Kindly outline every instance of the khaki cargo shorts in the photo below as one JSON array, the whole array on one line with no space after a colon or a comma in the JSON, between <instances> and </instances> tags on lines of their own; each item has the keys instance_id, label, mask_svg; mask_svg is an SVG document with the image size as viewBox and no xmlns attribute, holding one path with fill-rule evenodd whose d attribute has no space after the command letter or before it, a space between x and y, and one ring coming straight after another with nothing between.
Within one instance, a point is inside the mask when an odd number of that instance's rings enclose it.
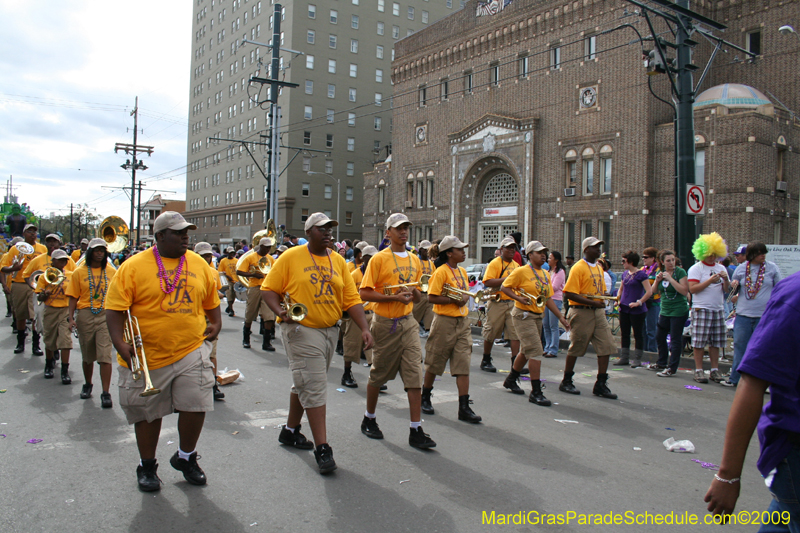
<instances>
[{"instance_id":1,"label":"khaki cargo shorts","mask_svg":"<svg viewBox=\"0 0 800 533\"><path fill-rule=\"evenodd\" d=\"M201 346L174 363L158 369L149 371L154 388L161 389L161 393L146 397L139 396L145 386L145 379L133 380L131 371L123 366L119 366L119 393L120 405L130 425L142 421L152 422L176 411L197 412L213 412L213 388L215 378L210 360L211 343L205 341Z\"/></svg>"},{"instance_id":2,"label":"khaki cargo shorts","mask_svg":"<svg viewBox=\"0 0 800 533\"><path fill-rule=\"evenodd\" d=\"M433 308L428 299L428 295L425 293L421 293L420 301L414 304L412 313L416 323L422 322L424 330L430 330L433 318L434 318Z\"/></svg>"},{"instance_id":3,"label":"khaki cargo shorts","mask_svg":"<svg viewBox=\"0 0 800 533\"><path fill-rule=\"evenodd\" d=\"M293 382L291 389L292 394L297 394L303 409L309 409L326 405L327 397L327 372L338 340L339 328L335 327L323 328L309 328L296 323L289 324L282 321L280 328L283 344L286 351Z\"/></svg>"},{"instance_id":4,"label":"khaki cargo shorts","mask_svg":"<svg viewBox=\"0 0 800 533\"><path fill-rule=\"evenodd\" d=\"M33 293L33 289L26 283L20 282L11 282L11 289L12 306L14 311L14 316L17 321L30 319L34 317L33 301L32 297Z\"/></svg>"},{"instance_id":5,"label":"khaki cargo shorts","mask_svg":"<svg viewBox=\"0 0 800 533\"><path fill-rule=\"evenodd\" d=\"M55 307L45 306L43 313L44 339L44 343L47 350L53 351L58 350L71 350L73 346L72 338L68 320L68 307Z\"/></svg>"},{"instance_id":6,"label":"khaki cargo shorts","mask_svg":"<svg viewBox=\"0 0 800 533\"><path fill-rule=\"evenodd\" d=\"M95 361L99 363L112 363L112 344L108 330L106 319L106 311L103 309L96 315L92 313L90 308L79 309L77 313L76 324L78 329L80 349L81 349L83 362L91 363Z\"/></svg>"},{"instance_id":7,"label":"khaki cargo shorts","mask_svg":"<svg viewBox=\"0 0 800 533\"><path fill-rule=\"evenodd\" d=\"M570 326L570 343L567 354L568 357L579 357L584 356L590 342L598 356L608 356L617 354L618 350L605 314L605 307L598 308L577 307L573 304L568 311L568 319Z\"/></svg>"},{"instance_id":8,"label":"khaki cargo shorts","mask_svg":"<svg viewBox=\"0 0 800 533\"><path fill-rule=\"evenodd\" d=\"M245 323L252 323L259 314L264 321L275 321L275 315L263 300L261 293L261 287L260 282L258 285L248 288L245 315Z\"/></svg>"},{"instance_id":9,"label":"khaki cargo shorts","mask_svg":"<svg viewBox=\"0 0 800 533\"><path fill-rule=\"evenodd\" d=\"M344 361L352 364L360 362L361 351L363 351L366 357L367 363L372 364L372 349L367 350L363 350L364 346L362 335L362 331L352 318L342 320L344 331L343 341L344 355ZM368 325L372 317L372 311L365 311L365 315Z\"/></svg>"},{"instance_id":10,"label":"khaki cargo shorts","mask_svg":"<svg viewBox=\"0 0 800 533\"><path fill-rule=\"evenodd\" d=\"M515 307L511 314L514 322L515 329L519 336L520 344L520 354L523 354L526 360L540 358L543 354L543 347L541 342L542 328L542 321L543 315L521 310Z\"/></svg>"},{"instance_id":11,"label":"khaki cargo shorts","mask_svg":"<svg viewBox=\"0 0 800 533\"><path fill-rule=\"evenodd\" d=\"M386 318L374 313L371 325L371 331L374 341L372 366L370 370L369 385L379 387L394 379L399 371L405 390L422 387L422 353L419 338L419 330L418 325L410 315L396 319Z\"/></svg>"},{"instance_id":12,"label":"khaki cargo shorts","mask_svg":"<svg viewBox=\"0 0 800 533\"><path fill-rule=\"evenodd\" d=\"M514 323L511 317L511 312L515 308L513 300L502 300L498 301L490 301L487 305L487 316L482 331L483 340L490 342L500 338L504 334L504 340L519 340Z\"/></svg>"},{"instance_id":13,"label":"khaki cargo shorts","mask_svg":"<svg viewBox=\"0 0 800 533\"><path fill-rule=\"evenodd\" d=\"M450 372L452 376L469 375L472 352L472 338L469 317L454 317L435 314L428 339L426 343L426 352L424 365L425 373L429 372L439 376L443 375L447 362L450 362Z\"/></svg>"}]
</instances>

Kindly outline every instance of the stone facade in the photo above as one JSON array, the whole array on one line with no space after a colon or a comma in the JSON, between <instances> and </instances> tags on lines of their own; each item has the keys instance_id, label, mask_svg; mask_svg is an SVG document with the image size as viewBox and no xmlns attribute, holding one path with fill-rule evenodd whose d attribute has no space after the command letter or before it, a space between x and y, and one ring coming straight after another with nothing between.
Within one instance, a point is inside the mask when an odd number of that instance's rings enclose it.
<instances>
[{"instance_id":1,"label":"stone facade","mask_svg":"<svg viewBox=\"0 0 800 533\"><path fill-rule=\"evenodd\" d=\"M454 234L470 243L468 262L485 262L504 235L518 228L525 241L536 239L555 250L579 256L580 241L586 233L608 240L606 250L613 258L630 248L641 251L645 246L672 247L675 209L672 109L651 94L648 82L659 97L669 99L666 75L647 77L638 40L630 28L613 29L627 22L647 37L647 23L624 1L551 2L516 0L495 16L476 16L476 2L467 3L466 8L397 43L392 73L394 83L391 169L365 174L364 205L364 238L373 242L382 232L382 224L390 212L404 211L415 224L413 240ZM731 246L750 241L797 243L798 221L800 124L789 110L800 109L796 73L800 40L779 34L776 28L799 18L798 3L749 1L693 3L691 8L729 26L721 36L742 47L760 46L760 55L751 62L733 52L717 55L700 91L725 83L748 84L767 94L774 105L751 109L729 109L721 104L698 107L695 112L697 151L703 151L707 214L697 220L703 232L718 230ZM714 46L698 36L693 62L704 67ZM778 181L787 183L786 192L779 190ZM656 31L667 29L656 21Z\"/></svg>"}]
</instances>

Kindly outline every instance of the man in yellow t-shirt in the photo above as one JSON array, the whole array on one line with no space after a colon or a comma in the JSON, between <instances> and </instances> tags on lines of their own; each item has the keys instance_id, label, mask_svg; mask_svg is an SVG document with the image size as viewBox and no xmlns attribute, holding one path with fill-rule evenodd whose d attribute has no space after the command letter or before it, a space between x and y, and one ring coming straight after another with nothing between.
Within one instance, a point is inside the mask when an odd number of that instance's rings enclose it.
<instances>
[{"instance_id":1,"label":"man in yellow t-shirt","mask_svg":"<svg viewBox=\"0 0 800 533\"><path fill-rule=\"evenodd\" d=\"M491 352L494 341L503 335L505 340L510 341L511 351L511 365L513 365L520 348L520 340L514 329L511 313L514 306L511 298L503 293L498 301L490 300L487 305L487 315L482 331L484 342L482 361L480 365L481 370L489 372L496 372L496 368L492 364ZM506 278L519 266L513 259L517 251L516 241L511 237L505 237L500 244L500 256L495 258L487 265L483 279L484 286L489 290L499 291Z\"/></svg>"},{"instance_id":2,"label":"man in yellow t-shirt","mask_svg":"<svg viewBox=\"0 0 800 533\"><path fill-rule=\"evenodd\" d=\"M259 240L259 246L253 250L249 251L243 256L238 264L236 273L238 277L250 280L250 286L247 291L247 299L243 332L243 348L250 348L251 324L260 313L261 317L262 350L274 352L275 348L270 344L274 326L275 315L262 300L260 287L265 276L261 271L260 263L265 262L268 267L272 267L274 260L269 254L269 250L274 244L274 239L266 237Z\"/></svg>"},{"instance_id":3,"label":"man in yellow t-shirt","mask_svg":"<svg viewBox=\"0 0 800 533\"><path fill-rule=\"evenodd\" d=\"M612 393L607 385L608 377L607 369L610 355L617 353L617 348L609 325L605 315L605 303L603 299L586 297L585 295L594 296L603 296L606 291L603 268L597 262L601 254L600 246L604 242L592 236L583 240L582 247L584 258L573 265L563 292L569 303L568 319L571 327L570 344L568 350L563 379L559 387L560 391L572 394L581 394L573 384L574 366L578 357L583 356L591 342L597 355L598 375L593 390L593 394L604 398L617 399L617 395Z\"/></svg>"},{"instance_id":4,"label":"man in yellow t-shirt","mask_svg":"<svg viewBox=\"0 0 800 533\"><path fill-rule=\"evenodd\" d=\"M80 248L73 251L71 255L71 258L76 264L82 256L86 253L89 242L89 239L83 238L80 243Z\"/></svg>"},{"instance_id":5,"label":"man in yellow t-shirt","mask_svg":"<svg viewBox=\"0 0 800 533\"><path fill-rule=\"evenodd\" d=\"M80 394L81 399L91 398L93 371L93 365L96 361L99 367L102 388L101 405L104 409L113 407L110 391L110 385L112 373L112 345L106 320L105 303L109 285L116 272L115 268L108 263L107 242L101 238L95 238L87 244L85 261L73 272L71 281L65 292L69 299L69 310L68 315L70 328L77 332L82 355L82 367L85 381ZM77 309L77 319L73 318Z\"/></svg>"},{"instance_id":6,"label":"man in yellow t-shirt","mask_svg":"<svg viewBox=\"0 0 800 533\"><path fill-rule=\"evenodd\" d=\"M126 260L120 267L110 285L106 303L108 329L113 343L118 353L120 404L129 423L134 425L141 460L137 472L139 489L146 492L161 489L157 472L156 450L163 417L178 411L179 448L169 461L171 465L182 472L188 482L197 485L206 484L206 476L197 463L196 445L202 429L206 412L213 411L213 385L215 381L210 358L211 342L216 339L221 327L217 281L212 271L200 256L189 250L188 230L197 228L176 212L164 211L154 222L155 246ZM137 318L141 332L142 350L153 386L159 393L143 397L146 379L134 380L131 371L131 359L138 351L123 338L123 328L129 317Z\"/></svg>"},{"instance_id":7,"label":"man in yellow t-shirt","mask_svg":"<svg viewBox=\"0 0 800 533\"><path fill-rule=\"evenodd\" d=\"M458 265L465 260L466 254L464 250L468 245L454 236L445 236L438 245L431 246L431 256L435 258L436 269L429 283L428 298L433 307L434 318L426 345L425 372L421 403L422 411L427 414L435 414L430 398L436 376L442 376L449 360L451 376L455 377L459 396L458 419L471 423L479 423L483 419L474 413L469 404L469 378L472 349L471 327L468 316L469 296L456 294L452 298L447 295L446 287L469 292L469 284L467 272Z\"/></svg>"},{"instance_id":8,"label":"man in yellow t-shirt","mask_svg":"<svg viewBox=\"0 0 800 533\"><path fill-rule=\"evenodd\" d=\"M37 300L39 304L44 303L43 320L43 332L46 358L44 376L47 380L53 378L53 373L55 362L54 355L57 350L61 357L61 380L63 385L71 384L71 378L68 371L70 354L72 347L72 339L69 327L68 314L68 298L65 293L65 289L69 284L72 273L64 269L70 257L62 250L55 250L52 255L52 268L59 271L58 279L51 279L54 283L49 283L44 275L39 276L35 291L38 295Z\"/></svg>"},{"instance_id":9,"label":"man in yellow t-shirt","mask_svg":"<svg viewBox=\"0 0 800 533\"><path fill-rule=\"evenodd\" d=\"M33 290L23 276L24 271L34 258L48 251L46 246L36 242L38 228L33 224L28 224L24 227L23 234L24 242L30 245L34 251L27 255L21 255L17 247L12 247L4 257L0 266L6 275L11 278L10 288L14 310L14 317L17 328L17 345L13 353L18 354L23 352L26 334L26 321L35 317ZM35 323L32 324L32 354L38 356L44 355L39 346L40 335Z\"/></svg>"},{"instance_id":10,"label":"man in yellow t-shirt","mask_svg":"<svg viewBox=\"0 0 800 533\"><path fill-rule=\"evenodd\" d=\"M211 270L212 277L216 279L218 293L222 288L220 271L214 268L213 263L213 250L211 245L206 242L198 242L194 248L195 253L201 256L208 265ZM212 349L209 357L211 361L215 378L213 390L214 401L221 401L226 397L219 389L219 385L217 379L218 374L217 349L218 339L212 340Z\"/></svg>"},{"instance_id":11,"label":"man in yellow t-shirt","mask_svg":"<svg viewBox=\"0 0 800 533\"><path fill-rule=\"evenodd\" d=\"M364 350L364 345L360 329L353 323L352 319L342 321L344 325L343 340L344 372L341 381L341 385L357 389L358 385L352 373L352 365L359 363L363 354L368 364L372 365L372 349ZM367 246L362 248L354 248L356 255L361 254L363 261L360 266L351 272L355 286L359 288L367 266L372 257L378 253L377 249L373 246ZM368 322L372 316L372 303L367 303L362 305Z\"/></svg>"},{"instance_id":12,"label":"man in yellow t-shirt","mask_svg":"<svg viewBox=\"0 0 800 533\"><path fill-rule=\"evenodd\" d=\"M234 288L239 279L236 273L236 265L237 261L234 248L230 246L225 249L226 256L219 261L218 268L219 272L226 276L228 283L226 292L227 304L225 311L231 318L235 316L233 305L236 300L236 296Z\"/></svg>"},{"instance_id":13,"label":"man in yellow t-shirt","mask_svg":"<svg viewBox=\"0 0 800 533\"><path fill-rule=\"evenodd\" d=\"M549 254L547 248L538 241L530 241L524 249L528 262L526 266L515 269L503 282L501 289L504 295L514 300L514 307L511 313L516 333L520 340L521 349L515 360L511 370L503 385L513 393L522 394L522 389L516 384L523 366L528 362L532 390L529 398L529 402L544 406L550 406L552 402L544 397L540 378L541 362L540 358L544 353L542 343L542 320L545 306L555 315L569 332L569 324L561 314L552 298L553 290L549 273L542 268ZM541 306L536 300L541 297Z\"/></svg>"},{"instance_id":14,"label":"man in yellow t-shirt","mask_svg":"<svg viewBox=\"0 0 800 533\"><path fill-rule=\"evenodd\" d=\"M414 304L413 311L414 321L418 323L420 328L419 334L421 338L427 338L429 334L431 326L434 316L432 306L428 300L427 293L421 291L420 300ZM424 240L419 243L417 248L422 271L422 275L432 276L435 269L433 262L428 255L428 251L432 244L429 240Z\"/></svg>"},{"instance_id":15,"label":"man in yellow t-shirt","mask_svg":"<svg viewBox=\"0 0 800 533\"><path fill-rule=\"evenodd\" d=\"M294 247L284 253L272 268L261 286L262 299L280 319L280 331L292 374L293 383L290 396L288 419L279 436L279 443L299 449L311 449L315 446L300 433L300 422L305 411L316 445L315 456L321 475L337 469L326 433L327 372L333 355L338 333L336 324L345 310L362 332L361 336L366 348L370 348L373 342L355 284L343 258L328 249L332 239L332 228L339 224L322 213L314 213L304 222L308 245ZM281 304L287 298L306 307L305 318L296 323Z\"/></svg>"},{"instance_id":16,"label":"man in yellow t-shirt","mask_svg":"<svg viewBox=\"0 0 800 533\"><path fill-rule=\"evenodd\" d=\"M11 275L8 275L1 270L0 271L0 283L2 283L3 292L4 292L7 304L7 318L12 318L12 325L13 333L17 334L16 325L16 320L14 319L12 298L11 293ZM10 252L10 249L13 248L16 243L23 241L22 237L14 237L9 243L7 250L0 259L0 264Z\"/></svg>"},{"instance_id":17,"label":"man in yellow t-shirt","mask_svg":"<svg viewBox=\"0 0 800 533\"><path fill-rule=\"evenodd\" d=\"M383 435L377 423L375 414L380 388L400 373L408 397L410 417L409 445L421 449L434 448L436 444L421 428L421 415L422 355L417 326L412 317L413 304L420 300L421 294L417 287L421 274L421 263L415 255L409 252L406 246L412 222L403 213L396 213L389 216L386 222L386 236L390 242L389 246L372 257L364 275L359 292L362 300L374 303L371 330L375 343L369 381L367 387L367 406L360 430L369 438L382 439ZM385 286L407 285L403 287L386 289L391 294L385 294Z\"/></svg>"}]
</instances>

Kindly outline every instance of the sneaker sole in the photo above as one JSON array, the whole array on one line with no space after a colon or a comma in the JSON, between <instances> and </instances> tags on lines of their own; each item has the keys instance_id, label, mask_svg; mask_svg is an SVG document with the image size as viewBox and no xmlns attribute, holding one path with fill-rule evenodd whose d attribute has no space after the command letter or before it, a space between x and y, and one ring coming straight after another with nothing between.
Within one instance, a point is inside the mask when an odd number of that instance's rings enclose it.
<instances>
[{"instance_id":1,"label":"sneaker sole","mask_svg":"<svg viewBox=\"0 0 800 533\"><path fill-rule=\"evenodd\" d=\"M496 373L497 371L497 369L495 368L488 369L486 368L480 368L480 370L490 373Z\"/></svg>"},{"instance_id":2,"label":"sneaker sole","mask_svg":"<svg viewBox=\"0 0 800 533\"><path fill-rule=\"evenodd\" d=\"M361 431L363 434L372 439L380 440L384 438L383 434L377 434L371 433L362 428Z\"/></svg>"},{"instance_id":3,"label":"sneaker sole","mask_svg":"<svg viewBox=\"0 0 800 533\"><path fill-rule=\"evenodd\" d=\"M409 443L411 447L422 450L427 450L436 447L436 443L428 444L413 444Z\"/></svg>"},{"instance_id":4,"label":"sneaker sole","mask_svg":"<svg viewBox=\"0 0 800 533\"><path fill-rule=\"evenodd\" d=\"M207 484L207 480L199 481L189 478L185 472L179 468L175 466L171 458L170 463L172 468L182 473L186 481L191 484L197 486L202 486Z\"/></svg>"},{"instance_id":5,"label":"sneaker sole","mask_svg":"<svg viewBox=\"0 0 800 533\"><path fill-rule=\"evenodd\" d=\"M520 395L526 393L521 388L515 389L509 387L503 386L512 393Z\"/></svg>"},{"instance_id":6,"label":"sneaker sole","mask_svg":"<svg viewBox=\"0 0 800 533\"><path fill-rule=\"evenodd\" d=\"M321 466L319 467L321 475L325 475L330 473L334 471L339 467L334 463L335 464L324 467Z\"/></svg>"},{"instance_id":7,"label":"sneaker sole","mask_svg":"<svg viewBox=\"0 0 800 533\"><path fill-rule=\"evenodd\" d=\"M152 487L149 487L138 484L138 487L141 492L153 492L160 491L161 487L160 488L160 484Z\"/></svg>"}]
</instances>

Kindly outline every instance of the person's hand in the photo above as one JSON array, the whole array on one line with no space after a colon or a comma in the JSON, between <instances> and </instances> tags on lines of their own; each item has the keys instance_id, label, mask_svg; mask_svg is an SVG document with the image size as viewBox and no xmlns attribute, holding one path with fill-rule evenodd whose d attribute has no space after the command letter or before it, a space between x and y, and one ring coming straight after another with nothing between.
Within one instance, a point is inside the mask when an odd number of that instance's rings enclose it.
<instances>
[{"instance_id":1,"label":"person's hand","mask_svg":"<svg viewBox=\"0 0 800 533\"><path fill-rule=\"evenodd\" d=\"M125 362L128 368L132 370L132 365L131 363L132 357L136 355L135 348L131 345L123 342L122 347L117 349L119 355Z\"/></svg>"},{"instance_id":2,"label":"person's hand","mask_svg":"<svg viewBox=\"0 0 800 533\"><path fill-rule=\"evenodd\" d=\"M638 300L634 302L633 302L628 305L628 307L632 308L636 308L641 306L641 304L639 300Z\"/></svg>"},{"instance_id":3,"label":"person's hand","mask_svg":"<svg viewBox=\"0 0 800 533\"><path fill-rule=\"evenodd\" d=\"M734 280L730 282L730 286L731 290L735 290L738 286L739 288L739 282L738 280Z\"/></svg>"},{"instance_id":4,"label":"person's hand","mask_svg":"<svg viewBox=\"0 0 800 533\"><path fill-rule=\"evenodd\" d=\"M216 325L210 322L209 322L204 332L204 336L206 341L213 342L217 338L221 330L221 322Z\"/></svg>"},{"instance_id":5,"label":"person's hand","mask_svg":"<svg viewBox=\"0 0 800 533\"><path fill-rule=\"evenodd\" d=\"M708 503L707 510L713 514L729 514L733 512L740 493L740 482L731 484L719 481L715 478L712 482L703 500Z\"/></svg>"},{"instance_id":6,"label":"person's hand","mask_svg":"<svg viewBox=\"0 0 800 533\"><path fill-rule=\"evenodd\" d=\"M727 270L723 270L719 272L719 274L721 277L723 279L727 281L728 279L728 274Z\"/></svg>"},{"instance_id":7,"label":"person's hand","mask_svg":"<svg viewBox=\"0 0 800 533\"><path fill-rule=\"evenodd\" d=\"M600 299L592 299L592 304L594 308L604 308L605 306L605 301Z\"/></svg>"},{"instance_id":8,"label":"person's hand","mask_svg":"<svg viewBox=\"0 0 800 533\"><path fill-rule=\"evenodd\" d=\"M530 298L524 297L519 297L518 300L521 303L526 306L531 306L534 304L533 303Z\"/></svg>"},{"instance_id":9,"label":"person's hand","mask_svg":"<svg viewBox=\"0 0 800 533\"><path fill-rule=\"evenodd\" d=\"M252 277L259 279L263 279L265 276L262 272L258 271L257 271L253 273Z\"/></svg>"},{"instance_id":10,"label":"person's hand","mask_svg":"<svg viewBox=\"0 0 800 533\"><path fill-rule=\"evenodd\" d=\"M280 320L285 323L289 324L293 324L294 322L291 318L286 309L282 309L279 315Z\"/></svg>"},{"instance_id":11,"label":"person's hand","mask_svg":"<svg viewBox=\"0 0 800 533\"><path fill-rule=\"evenodd\" d=\"M4 283L2 287L4 293L7 295L10 295L10 290Z\"/></svg>"},{"instance_id":12,"label":"person's hand","mask_svg":"<svg viewBox=\"0 0 800 533\"><path fill-rule=\"evenodd\" d=\"M405 304L411 303L413 296L413 292L406 287L401 287L397 293L394 296L395 301Z\"/></svg>"},{"instance_id":13,"label":"person's hand","mask_svg":"<svg viewBox=\"0 0 800 533\"><path fill-rule=\"evenodd\" d=\"M468 304L469 302L470 297L467 296L463 294L460 301L457 301L453 300L459 305L457 306L462 307Z\"/></svg>"},{"instance_id":14,"label":"person's hand","mask_svg":"<svg viewBox=\"0 0 800 533\"><path fill-rule=\"evenodd\" d=\"M74 321L73 317L69 317L68 319L69 327L71 330L77 330L77 326L75 321Z\"/></svg>"},{"instance_id":15,"label":"person's hand","mask_svg":"<svg viewBox=\"0 0 800 533\"><path fill-rule=\"evenodd\" d=\"M368 350L373 347L374 341L374 340L369 330L365 330L367 331L362 331L362 341L364 344L364 350Z\"/></svg>"},{"instance_id":16,"label":"person's hand","mask_svg":"<svg viewBox=\"0 0 800 533\"><path fill-rule=\"evenodd\" d=\"M37 298L39 302L44 302L49 298L50 294L48 291L41 291L43 292L39 293L38 298Z\"/></svg>"},{"instance_id":17,"label":"person's hand","mask_svg":"<svg viewBox=\"0 0 800 533\"><path fill-rule=\"evenodd\" d=\"M731 302L734 304L736 304L738 301L739 294L735 295L731 298Z\"/></svg>"},{"instance_id":18,"label":"person's hand","mask_svg":"<svg viewBox=\"0 0 800 533\"><path fill-rule=\"evenodd\" d=\"M721 280L721 275L718 273L714 273L709 279L711 284L716 284L720 282Z\"/></svg>"},{"instance_id":19,"label":"person's hand","mask_svg":"<svg viewBox=\"0 0 800 533\"><path fill-rule=\"evenodd\" d=\"M559 321L566 331L570 331L571 328L569 323L566 318L562 316L559 320Z\"/></svg>"},{"instance_id":20,"label":"person's hand","mask_svg":"<svg viewBox=\"0 0 800 533\"><path fill-rule=\"evenodd\" d=\"M657 275L656 274L655 281L656 283L660 283L668 274L660 271Z\"/></svg>"},{"instance_id":21,"label":"person's hand","mask_svg":"<svg viewBox=\"0 0 800 533\"><path fill-rule=\"evenodd\" d=\"M673 281L673 276L668 272L663 272L663 279L667 280L668 281ZM660 273L659 275L661 275Z\"/></svg>"}]
</instances>

